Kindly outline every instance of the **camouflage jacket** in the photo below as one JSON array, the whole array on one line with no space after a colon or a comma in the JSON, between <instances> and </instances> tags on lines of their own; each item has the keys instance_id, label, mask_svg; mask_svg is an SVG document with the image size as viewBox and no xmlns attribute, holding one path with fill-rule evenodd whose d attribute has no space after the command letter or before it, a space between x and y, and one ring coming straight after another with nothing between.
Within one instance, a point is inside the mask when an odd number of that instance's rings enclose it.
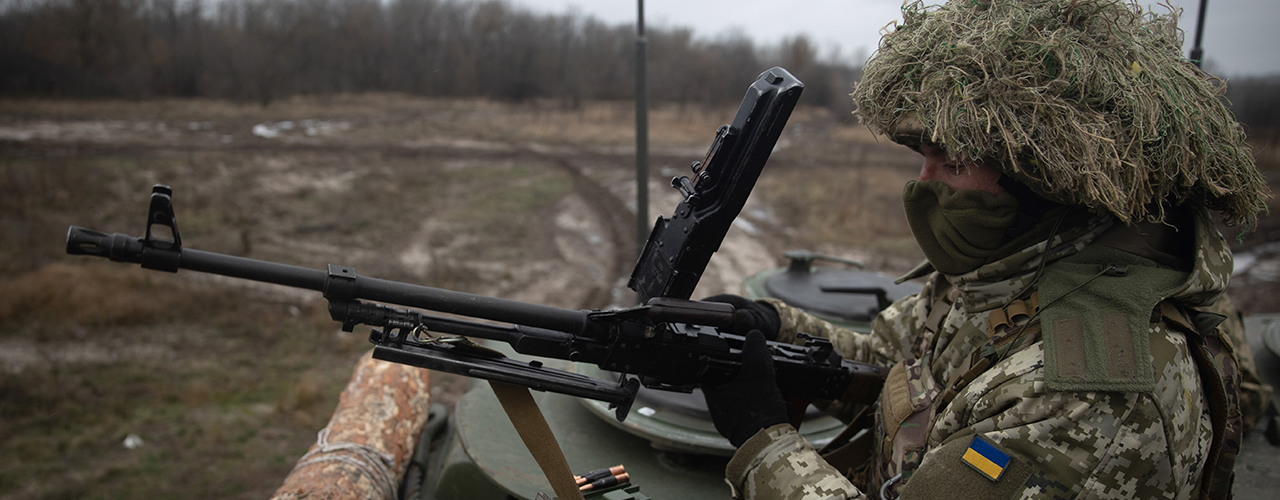
<instances>
[{"instance_id":1,"label":"camouflage jacket","mask_svg":"<svg viewBox=\"0 0 1280 500\"><path fill-rule=\"evenodd\" d=\"M829 337L846 358L892 367L876 409L875 448L869 463L838 471L786 424L765 429L741 446L725 472L737 499L932 498L1187 498L1196 496L1214 433L1192 346L1189 315L1233 310L1223 295L1232 266L1231 252L1203 210L1194 213L1194 251L1181 272L1134 254L1135 227L1115 224L1109 216L1095 216L1061 231L1059 235L961 276L930 275L921 293L899 300L875 319L870 335L844 330L773 299L763 299L779 311L783 326L779 341L794 341L799 331ZM1217 320L1207 326L1216 335L1240 322ZM1230 340L1226 340L1224 367L1236 366Z\"/></svg>"}]
</instances>

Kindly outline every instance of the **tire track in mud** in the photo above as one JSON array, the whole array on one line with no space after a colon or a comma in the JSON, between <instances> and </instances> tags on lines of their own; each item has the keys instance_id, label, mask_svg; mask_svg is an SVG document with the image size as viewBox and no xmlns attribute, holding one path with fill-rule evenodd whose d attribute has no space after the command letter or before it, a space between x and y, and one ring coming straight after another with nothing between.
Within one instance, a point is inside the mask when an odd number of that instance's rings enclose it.
<instances>
[{"instance_id":1,"label":"tire track in mud","mask_svg":"<svg viewBox=\"0 0 1280 500\"><path fill-rule=\"evenodd\" d=\"M607 259L605 278L596 283L588 290L578 307L585 309L596 309L608 307L613 301L613 289L617 279L629 276L632 264L631 252L636 243L630 228L634 227L634 214L619 197L575 167L569 158L557 157L554 163L572 179L575 193L592 209L601 230L609 241L612 253Z\"/></svg>"}]
</instances>

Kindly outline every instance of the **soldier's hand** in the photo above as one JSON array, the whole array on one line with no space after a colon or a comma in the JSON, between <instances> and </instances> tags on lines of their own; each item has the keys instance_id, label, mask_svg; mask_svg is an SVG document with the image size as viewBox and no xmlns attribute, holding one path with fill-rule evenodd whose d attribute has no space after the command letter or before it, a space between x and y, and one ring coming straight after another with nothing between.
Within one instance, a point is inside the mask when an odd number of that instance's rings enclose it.
<instances>
[{"instance_id":1,"label":"soldier's hand","mask_svg":"<svg viewBox=\"0 0 1280 500\"><path fill-rule=\"evenodd\" d=\"M767 340L774 340L778 337L780 328L780 317L774 308L768 304L755 301L737 295L725 294L719 294L702 299L703 301L727 303L735 307L733 333L744 335L752 330L759 330Z\"/></svg>"},{"instance_id":2,"label":"soldier's hand","mask_svg":"<svg viewBox=\"0 0 1280 500\"><path fill-rule=\"evenodd\" d=\"M726 437L735 448L739 447L759 431L777 424L788 422L786 405L776 382L773 361L763 334L756 329L747 333L742 352L742 363L740 371L734 380L720 385L702 387L706 402L716 430Z\"/></svg>"}]
</instances>

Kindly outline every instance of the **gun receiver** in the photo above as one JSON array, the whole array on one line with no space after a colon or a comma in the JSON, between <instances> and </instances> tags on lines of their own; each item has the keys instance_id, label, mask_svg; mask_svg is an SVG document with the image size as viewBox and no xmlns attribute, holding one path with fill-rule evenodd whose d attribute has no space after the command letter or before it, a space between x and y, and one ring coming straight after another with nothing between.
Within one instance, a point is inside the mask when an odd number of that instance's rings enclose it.
<instances>
[{"instance_id":1,"label":"gun receiver","mask_svg":"<svg viewBox=\"0 0 1280 500\"><path fill-rule=\"evenodd\" d=\"M182 269L318 291L328 300L330 317L351 332L357 324L375 327L369 336L378 359L612 403L619 421L625 419L639 386L687 393L699 385L731 381L740 368L744 337L719 330L733 325L734 308L729 304L685 300L748 194L797 97L801 84L779 67L763 74L745 98L732 125L722 127L700 170L695 162L696 181L683 180L686 195L673 219L660 219L632 278L640 277L649 298L645 304L627 309L578 311L361 276L351 268L330 264L324 271L184 248L178 232L171 188L159 184L152 189L144 238L104 233L73 226L68 229L66 253L95 256L171 273ZM803 346L770 342L781 392L789 400L823 399L870 403L877 397L886 372L882 368L841 359L826 338L808 338ZM622 374L614 383L547 367L538 361L520 362L469 341L470 337L509 343L520 354L587 363ZM504 325L433 315L419 310L500 322ZM686 248L667 254L668 241Z\"/></svg>"},{"instance_id":2,"label":"gun receiver","mask_svg":"<svg viewBox=\"0 0 1280 500\"><path fill-rule=\"evenodd\" d=\"M645 301L653 297L690 298L713 253L717 251L730 226L741 211L803 90L803 84L783 68L775 67L762 73L748 91L731 124L721 125L703 161L692 163L693 178L679 177L672 179L672 184L684 197L670 218L659 217L639 257L628 284Z\"/></svg>"}]
</instances>

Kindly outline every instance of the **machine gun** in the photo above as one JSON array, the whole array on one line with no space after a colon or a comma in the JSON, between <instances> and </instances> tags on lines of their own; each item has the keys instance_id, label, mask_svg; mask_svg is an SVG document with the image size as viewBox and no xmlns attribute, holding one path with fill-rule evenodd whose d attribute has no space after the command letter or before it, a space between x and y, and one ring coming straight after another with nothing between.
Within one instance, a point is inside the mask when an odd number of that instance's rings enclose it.
<instances>
[{"instance_id":1,"label":"machine gun","mask_svg":"<svg viewBox=\"0 0 1280 500\"><path fill-rule=\"evenodd\" d=\"M621 422L626 416L639 386L686 393L702 384L718 384L734 379L740 367L744 337L723 331L733 325L732 305L687 300L710 258L741 209L804 86L781 67L765 71L747 93L732 123L721 127L704 160L693 164L695 179L677 178L672 184L685 195L672 219L659 218L632 276L631 286L646 299L642 305L625 309L577 311L356 275L352 268L330 264L324 271L184 248L177 227L171 188L159 184L152 189L145 237L101 233L71 225L67 237L67 253L141 264L143 268L171 272L182 269L318 291L328 300L330 316L349 332L357 325L375 326L370 335L375 358L435 370L608 402ZM789 401L822 399L869 403L877 397L884 380L884 369L842 359L827 339L808 337L802 346L770 342L780 390ZM620 375L612 382L543 366L540 361L520 362L475 343L469 337L506 342L519 354L593 364ZM506 323L499 325L462 318L458 316ZM442 317L418 310L449 314Z\"/></svg>"}]
</instances>

